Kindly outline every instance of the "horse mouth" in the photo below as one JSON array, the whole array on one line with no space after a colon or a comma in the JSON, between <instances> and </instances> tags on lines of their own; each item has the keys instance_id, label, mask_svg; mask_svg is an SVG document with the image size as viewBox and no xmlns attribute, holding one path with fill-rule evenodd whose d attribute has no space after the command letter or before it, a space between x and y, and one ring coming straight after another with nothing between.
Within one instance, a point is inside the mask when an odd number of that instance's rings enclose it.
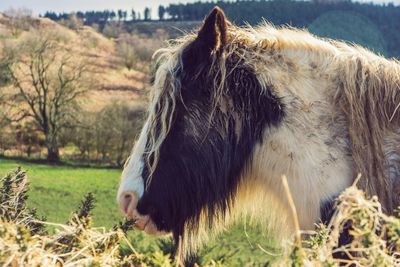
<instances>
[{"instance_id":1,"label":"horse mouth","mask_svg":"<svg viewBox=\"0 0 400 267\"><path fill-rule=\"evenodd\" d=\"M136 210L136 214L133 214L133 216L134 217L130 218L134 220L134 227L150 235L159 236L163 236L168 234L168 232L161 230L159 230L156 224L151 218L149 215L140 215Z\"/></svg>"},{"instance_id":2,"label":"horse mouth","mask_svg":"<svg viewBox=\"0 0 400 267\"><path fill-rule=\"evenodd\" d=\"M136 193L132 192L126 192L121 195L120 200L120 207L121 211L128 220L133 220L135 228L145 232L148 234L153 235L160 236L168 234L168 232L159 229L154 221L150 215L144 215L139 213L137 209L137 205L139 200Z\"/></svg>"}]
</instances>

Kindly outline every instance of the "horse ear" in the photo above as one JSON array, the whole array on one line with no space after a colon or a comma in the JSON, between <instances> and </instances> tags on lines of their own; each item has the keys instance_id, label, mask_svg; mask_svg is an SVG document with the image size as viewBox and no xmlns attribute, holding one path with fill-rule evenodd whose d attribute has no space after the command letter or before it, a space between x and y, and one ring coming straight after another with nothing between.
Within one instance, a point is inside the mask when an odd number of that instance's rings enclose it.
<instances>
[{"instance_id":1,"label":"horse ear","mask_svg":"<svg viewBox=\"0 0 400 267\"><path fill-rule=\"evenodd\" d=\"M215 7L206 18L203 25L199 31L196 39L185 48L182 54L183 69L184 68L186 74L197 72L201 69L206 68L208 61L213 53L221 53L227 44L227 30L229 22L227 20L223 11L219 8Z\"/></svg>"},{"instance_id":2,"label":"horse ear","mask_svg":"<svg viewBox=\"0 0 400 267\"><path fill-rule=\"evenodd\" d=\"M199 32L198 31L198 36L196 40L200 44L210 53L214 51L222 51L226 45L227 35L228 21L223 11L219 7L215 7L209 14L205 20L203 25Z\"/></svg>"}]
</instances>

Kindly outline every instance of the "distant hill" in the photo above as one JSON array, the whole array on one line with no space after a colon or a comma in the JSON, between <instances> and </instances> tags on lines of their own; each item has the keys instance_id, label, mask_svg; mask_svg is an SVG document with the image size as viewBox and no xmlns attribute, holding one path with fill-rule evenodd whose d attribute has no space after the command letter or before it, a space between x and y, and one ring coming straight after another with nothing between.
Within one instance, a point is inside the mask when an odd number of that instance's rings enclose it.
<instances>
[{"instance_id":1,"label":"distant hill","mask_svg":"<svg viewBox=\"0 0 400 267\"><path fill-rule=\"evenodd\" d=\"M147 79L147 75L139 70L128 70L122 67L116 53L116 44L115 40L108 39L101 34L95 31L92 27L86 26L82 26L75 30L70 29L59 24L47 18L30 18L28 25L24 26L22 20L12 18L0 13L0 40L4 41L22 38L32 29L56 29L56 32L68 38L70 43L74 46L74 53L78 53L83 57L87 58L95 65L91 67L93 71L93 87L84 102L84 108L93 111L99 110L104 106L111 103L114 100L125 100L131 103L141 103L145 92L144 90Z\"/></svg>"},{"instance_id":2,"label":"distant hill","mask_svg":"<svg viewBox=\"0 0 400 267\"><path fill-rule=\"evenodd\" d=\"M352 17L356 19L354 22L357 26L372 27L371 29L363 28L361 31L365 34L375 32L372 36L376 36L378 30L384 41L379 43L377 51L381 51L381 45L384 45L386 56L400 58L400 6L391 4L379 5L372 3L361 3L344 0L316 1L274 0L250 0L246 1L231 1L203 2L197 1L192 3L182 4L171 4L166 7L166 11L171 20L182 21L186 21L203 20L209 11L216 5L220 6L234 23L241 25L247 23L254 25L258 24L264 19L271 22L276 25L289 25L300 28L307 28L320 17L319 23L328 18L327 22L322 23L328 27L331 27L328 32L319 32L324 36L328 36L334 38L337 36L346 40L355 42L372 47L376 46L376 41L365 38L356 38L351 39L350 35L346 34L344 39L342 34L334 31L336 26L338 31L343 31L344 27L354 28ZM358 15L354 16L345 15L343 20L338 20L334 21L332 17L321 17L331 12L351 12ZM372 44L366 44L365 41L370 41L375 42ZM363 33L357 33L353 31L358 36ZM336 24L331 25L329 21Z\"/></svg>"},{"instance_id":3,"label":"distant hill","mask_svg":"<svg viewBox=\"0 0 400 267\"><path fill-rule=\"evenodd\" d=\"M332 11L323 14L311 23L308 28L310 32L322 37L326 37L339 40L345 40L349 42L358 44L368 48L376 52L384 55L388 55L386 48L387 45L379 29L371 20L364 16L354 12L347 11Z\"/></svg>"},{"instance_id":4,"label":"distant hill","mask_svg":"<svg viewBox=\"0 0 400 267\"><path fill-rule=\"evenodd\" d=\"M132 32L137 32L141 34L145 34L149 36L153 35L158 30L162 30L168 34L169 38L176 38L184 34L192 31L200 27L202 22L200 19L196 21L151 21L125 22L125 27L127 31Z\"/></svg>"}]
</instances>

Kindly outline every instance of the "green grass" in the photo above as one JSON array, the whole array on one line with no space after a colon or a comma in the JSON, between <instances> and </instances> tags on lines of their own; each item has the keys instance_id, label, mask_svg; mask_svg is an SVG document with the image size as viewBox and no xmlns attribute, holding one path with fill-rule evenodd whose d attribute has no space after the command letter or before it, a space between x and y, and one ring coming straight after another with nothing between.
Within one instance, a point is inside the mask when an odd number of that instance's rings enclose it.
<instances>
[{"instance_id":1,"label":"green grass","mask_svg":"<svg viewBox=\"0 0 400 267\"><path fill-rule=\"evenodd\" d=\"M65 223L71 213L79 204L85 194L89 192L93 193L96 199L96 206L93 212L94 225L110 228L122 218L118 210L116 200L116 194L118 186L120 171L111 169L100 169L90 168L86 169L63 166L52 166L41 164L35 164L10 160L0 159L0 178L20 165L25 171L26 169L30 184L30 190L28 202L28 207L32 207L37 208L38 214L46 217L48 221L59 223Z\"/></svg>"},{"instance_id":2,"label":"green grass","mask_svg":"<svg viewBox=\"0 0 400 267\"><path fill-rule=\"evenodd\" d=\"M36 208L39 215L45 216L48 222L65 223L70 215L80 203L86 193L92 192L96 199L96 206L93 213L94 226L102 226L109 228L123 219L118 210L116 200L116 195L121 171L112 169L81 168L65 166L51 166L43 164L36 164L4 159L0 159L0 178L18 166L26 170L30 184L28 207ZM237 224L211 242L200 253L200 262L205 263L213 259L222 262L227 266L264 266L273 258L262 250L260 246L268 251L274 251L272 239L262 235L259 229L247 226L246 232L243 224ZM139 252L152 252L159 249L157 239L136 231L131 231L130 239Z\"/></svg>"}]
</instances>

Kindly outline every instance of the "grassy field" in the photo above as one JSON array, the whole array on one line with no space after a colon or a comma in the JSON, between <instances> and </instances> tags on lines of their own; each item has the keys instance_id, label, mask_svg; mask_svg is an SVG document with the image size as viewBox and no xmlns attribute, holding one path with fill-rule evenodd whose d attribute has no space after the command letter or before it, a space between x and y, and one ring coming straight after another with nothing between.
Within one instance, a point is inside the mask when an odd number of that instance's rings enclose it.
<instances>
[{"instance_id":1,"label":"grassy field","mask_svg":"<svg viewBox=\"0 0 400 267\"><path fill-rule=\"evenodd\" d=\"M117 208L116 199L116 194L120 172L119 170L101 169L86 169L63 166L52 166L36 164L0 159L0 176L2 177L10 171L19 166L26 170L30 181L30 190L28 206L37 208L38 214L46 217L48 221L60 223L67 221L69 215L79 204L85 194L91 191L95 196L96 200L96 206L94 210L94 225L99 226L112 227L118 220L122 220Z\"/></svg>"},{"instance_id":2,"label":"grassy field","mask_svg":"<svg viewBox=\"0 0 400 267\"><path fill-rule=\"evenodd\" d=\"M37 208L38 214L46 217L49 222L65 223L71 213L79 204L85 194L89 192L93 193L97 201L93 214L94 225L109 228L123 219L118 210L116 200L116 194L121 170L110 169L80 168L65 166L52 166L41 164L36 164L4 159L0 159L0 178L18 166L26 170L29 178L30 188L28 206ZM261 247L268 251L273 251L273 241L255 228L245 227L241 224L237 224L212 242L200 253L202 262L208 262L212 259L223 262L228 266L265 266L272 257L262 251ZM158 239L131 230L130 238L135 246L143 253L152 252L158 249Z\"/></svg>"}]
</instances>

